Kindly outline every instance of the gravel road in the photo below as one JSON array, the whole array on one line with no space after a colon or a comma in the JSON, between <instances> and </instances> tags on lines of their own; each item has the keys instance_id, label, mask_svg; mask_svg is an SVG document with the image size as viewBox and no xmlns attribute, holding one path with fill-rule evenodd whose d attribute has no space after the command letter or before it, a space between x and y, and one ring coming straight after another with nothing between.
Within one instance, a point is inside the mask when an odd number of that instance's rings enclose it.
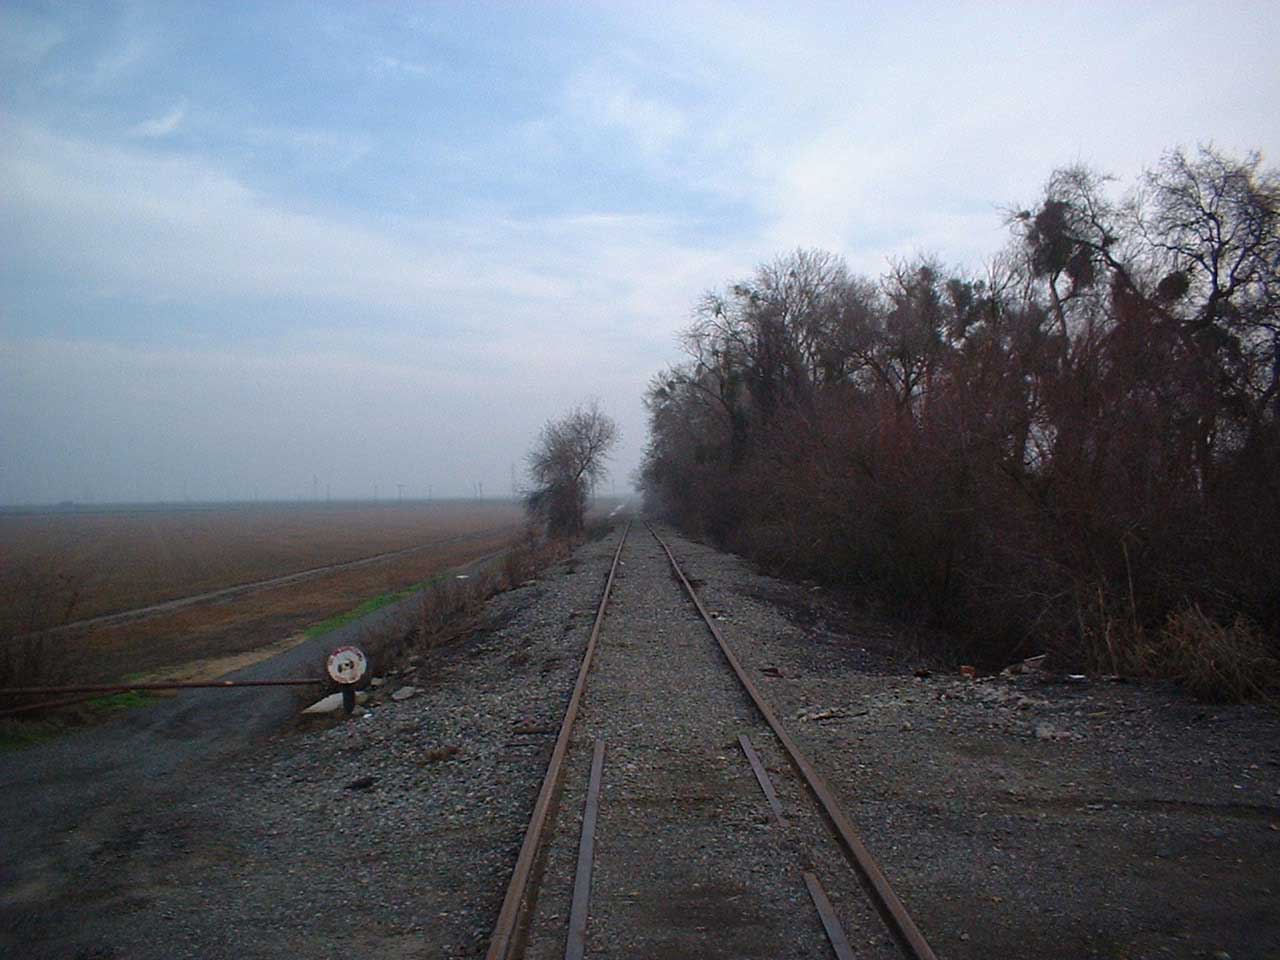
<instances>
[{"instance_id":1,"label":"gravel road","mask_svg":"<svg viewBox=\"0 0 1280 960\"><path fill-rule=\"evenodd\" d=\"M370 709L349 720L259 723L246 702L239 733L206 736L200 718L148 727L143 715L179 709L176 700L79 737L0 758L0 954L58 958L473 957L483 954L578 666L615 540L587 544L567 563L490 603L481 629L468 639L421 654L385 682ZM1280 937L1280 723L1271 709L1206 707L1158 685L1064 684L1054 677L982 680L915 679L894 626L843 609L822 592L760 576L737 559L672 535L669 541L728 638L825 775L941 957L1275 958ZM859 889L842 860L828 853L778 750L716 663L711 639L695 631L669 577L663 581L637 529L590 684L568 780L585 776L590 737L609 742L597 851L599 922L591 927L592 956L828 956L794 867L808 851L861 955L878 956L888 941L859 914ZM779 833L736 745L739 731L756 742L793 824ZM554 930L565 914L550 889L539 902L534 930ZM560 832L574 839L579 808L566 800Z\"/></svg>"}]
</instances>

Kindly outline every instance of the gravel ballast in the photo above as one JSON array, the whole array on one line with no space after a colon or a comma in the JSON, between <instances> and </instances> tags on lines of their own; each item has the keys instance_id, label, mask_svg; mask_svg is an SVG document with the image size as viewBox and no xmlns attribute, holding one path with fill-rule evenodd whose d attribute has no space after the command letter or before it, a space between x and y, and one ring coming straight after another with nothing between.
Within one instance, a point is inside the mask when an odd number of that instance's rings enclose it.
<instances>
[{"instance_id":1,"label":"gravel ballast","mask_svg":"<svg viewBox=\"0 0 1280 960\"><path fill-rule=\"evenodd\" d=\"M1280 722L1269 708L1205 706L1162 684L1066 683L1052 673L1002 679L916 678L892 624L848 614L819 591L761 576L742 561L662 530L728 640L834 790L940 957L1275 957L1280 939ZM38 854L0 873L0 952L37 958L322 957L421 958L482 956L577 672L619 529L529 585L492 600L475 636L419 655L350 719L315 719L218 765L177 771L39 839ZM809 864L821 876L859 956L892 956L894 949L775 743L682 599L652 538L636 527L590 679L532 930L530 956L550 956L539 935L562 936L569 892L554 884L576 853L581 791L596 736L607 743L588 956L826 956L830 954L798 873ZM736 742L750 735L773 779L790 822L778 828ZM9 811L3 831L21 830L21 811Z\"/></svg>"}]
</instances>

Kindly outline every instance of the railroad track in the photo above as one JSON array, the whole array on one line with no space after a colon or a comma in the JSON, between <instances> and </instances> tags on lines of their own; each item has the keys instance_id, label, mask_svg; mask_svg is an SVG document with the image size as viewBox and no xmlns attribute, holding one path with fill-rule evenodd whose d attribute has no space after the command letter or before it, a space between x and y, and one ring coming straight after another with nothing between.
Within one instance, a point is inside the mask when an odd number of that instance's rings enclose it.
<instances>
[{"instance_id":1,"label":"railroad track","mask_svg":"<svg viewBox=\"0 0 1280 960\"><path fill-rule=\"evenodd\" d=\"M934 953L810 759L801 753L729 644L667 544L646 524L647 535L632 537L629 522L619 538L577 678L486 954L488 959L606 956L897 956L933 960Z\"/></svg>"}]
</instances>

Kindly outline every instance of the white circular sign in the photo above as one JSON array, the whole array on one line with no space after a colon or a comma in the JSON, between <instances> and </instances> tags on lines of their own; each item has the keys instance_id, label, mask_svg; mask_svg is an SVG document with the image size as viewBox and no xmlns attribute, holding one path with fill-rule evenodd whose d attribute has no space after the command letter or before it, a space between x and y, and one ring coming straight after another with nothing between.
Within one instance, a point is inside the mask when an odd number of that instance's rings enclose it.
<instances>
[{"instance_id":1,"label":"white circular sign","mask_svg":"<svg viewBox=\"0 0 1280 960\"><path fill-rule=\"evenodd\" d=\"M363 677L367 668L367 660L363 652L358 648L351 646L347 646L336 649L332 652L327 661L327 669L330 676L335 682L342 684L355 684Z\"/></svg>"}]
</instances>

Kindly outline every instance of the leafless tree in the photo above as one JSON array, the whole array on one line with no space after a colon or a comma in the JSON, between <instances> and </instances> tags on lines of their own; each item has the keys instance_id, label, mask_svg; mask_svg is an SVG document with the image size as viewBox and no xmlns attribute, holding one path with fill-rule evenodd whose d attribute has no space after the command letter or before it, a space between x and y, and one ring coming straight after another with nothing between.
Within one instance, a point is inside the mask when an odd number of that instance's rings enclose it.
<instances>
[{"instance_id":1,"label":"leafless tree","mask_svg":"<svg viewBox=\"0 0 1280 960\"><path fill-rule=\"evenodd\" d=\"M875 593L877 601L955 629L973 645L968 654L994 662L1046 643L1083 660L1141 646L1190 605L1224 626L1243 616L1280 652L1280 552L1280 241L1280 174L1252 154L1236 160L1207 147L1194 154L1171 152L1130 192L1081 164L1052 174L1037 205L1009 212L1013 241L984 277L969 276L922 257L899 263L877 281L857 278L831 253L796 250L698 303L682 342L689 359L655 377L646 396L651 432L639 476L650 508L764 562Z\"/></svg>"},{"instance_id":2,"label":"leafless tree","mask_svg":"<svg viewBox=\"0 0 1280 960\"><path fill-rule=\"evenodd\" d=\"M582 531L587 501L593 489L607 474L606 461L619 436L617 424L601 410L597 401L593 400L575 408L562 418L548 422L542 429L534 447L526 457L532 488L525 496L526 508L530 514L546 522L550 533L557 536L574 536Z\"/></svg>"}]
</instances>

